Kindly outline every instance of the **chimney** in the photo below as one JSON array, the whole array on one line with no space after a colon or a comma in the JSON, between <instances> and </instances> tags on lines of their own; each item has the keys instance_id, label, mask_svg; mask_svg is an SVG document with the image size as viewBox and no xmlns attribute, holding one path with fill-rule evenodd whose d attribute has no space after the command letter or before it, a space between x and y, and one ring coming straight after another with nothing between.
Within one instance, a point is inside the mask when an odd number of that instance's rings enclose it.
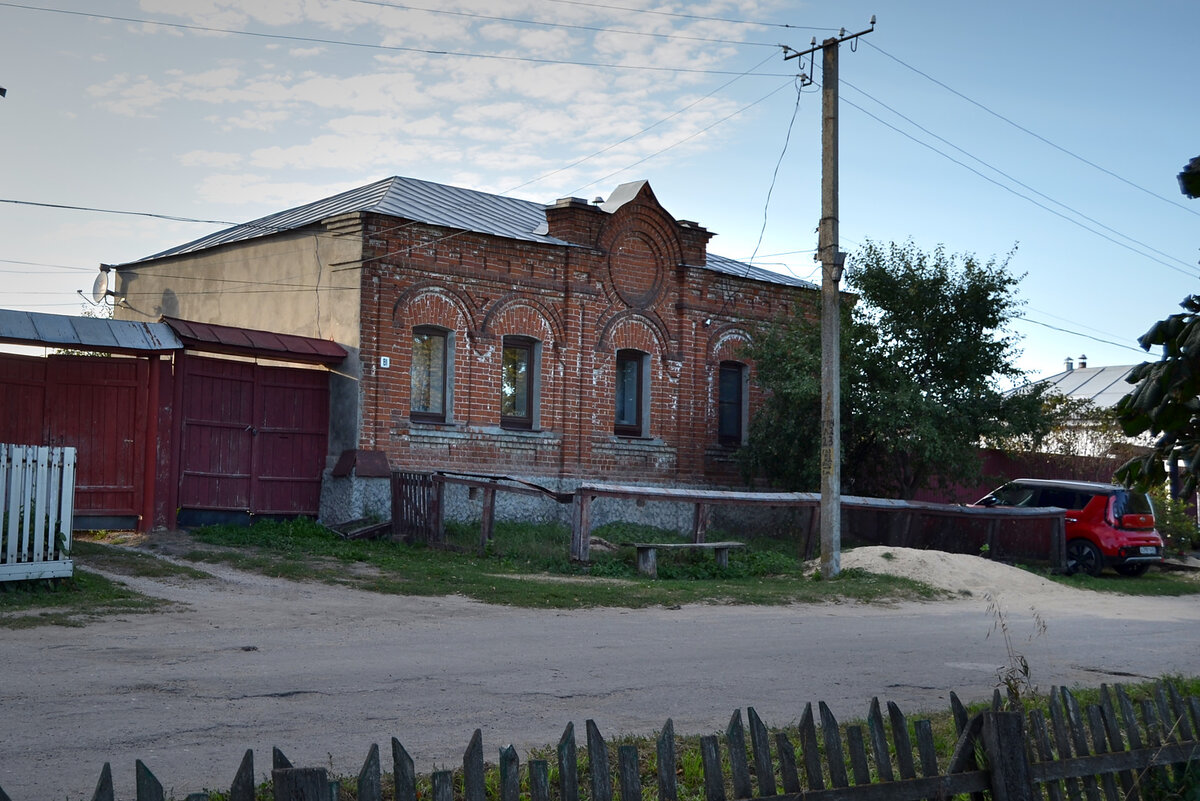
<instances>
[{"instance_id":1,"label":"chimney","mask_svg":"<svg viewBox=\"0 0 1200 801\"><path fill-rule=\"evenodd\" d=\"M1083 369L1087 367L1087 357L1085 354L1081 354L1078 358L1078 368Z\"/></svg>"},{"instance_id":2,"label":"chimney","mask_svg":"<svg viewBox=\"0 0 1200 801\"><path fill-rule=\"evenodd\" d=\"M1072 357L1067 357L1064 363L1066 372L1071 372L1074 368L1074 363Z\"/></svg>"}]
</instances>

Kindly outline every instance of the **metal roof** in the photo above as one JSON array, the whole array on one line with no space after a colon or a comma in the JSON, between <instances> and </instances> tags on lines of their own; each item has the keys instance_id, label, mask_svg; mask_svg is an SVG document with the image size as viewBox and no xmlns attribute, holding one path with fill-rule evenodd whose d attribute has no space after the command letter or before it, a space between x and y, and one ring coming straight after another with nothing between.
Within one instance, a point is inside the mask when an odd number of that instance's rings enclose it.
<instances>
[{"instance_id":1,"label":"metal roof","mask_svg":"<svg viewBox=\"0 0 1200 801\"><path fill-rule=\"evenodd\" d=\"M347 355L347 351L332 341L303 336L283 334L253 329L182 320L163 316L162 321L175 332L184 345L208 352L215 352L277 359L287 361L332 365L341 362Z\"/></svg>"},{"instance_id":2,"label":"metal roof","mask_svg":"<svg viewBox=\"0 0 1200 801\"><path fill-rule=\"evenodd\" d=\"M0 309L0 341L29 345L116 352L163 352L181 349L183 344L167 324L80 317L4 309Z\"/></svg>"},{"instance_id":3,"label":"metal roof","mask_svg":"<svg viewBox=\"0 0 1200 801\"><path fill-rule=\"evenodd\" d=\"M142 262L199 252L207 249L301 228L331 217L350 213L371 212L433 225L524 241L568 247L578 246L547 234L546 205L536 202L405 177L391 177L346 192L232 227L138 260ZM815 289L815 284L709 253L706 264L692 266L758 281ZM646 181L620 185L600 209L611 213L634 197Z\"/></svg>"},{"instance_id":4,"label":"metal roof","mask_svg":"<svg viewBox=\"0 0 1200 801\"><path fill-rule=\"evenodd\" d=\"M1078 368L1059 373L1041 380L1037 383L1048 385L1052 392L1074 399L1086 399L1099 408L1108 408L1113 406L1123 397L1133 390L1134 385L1127 383L1126 378L1133 369L1134 365Z\"/></svg>"}]
</instances>

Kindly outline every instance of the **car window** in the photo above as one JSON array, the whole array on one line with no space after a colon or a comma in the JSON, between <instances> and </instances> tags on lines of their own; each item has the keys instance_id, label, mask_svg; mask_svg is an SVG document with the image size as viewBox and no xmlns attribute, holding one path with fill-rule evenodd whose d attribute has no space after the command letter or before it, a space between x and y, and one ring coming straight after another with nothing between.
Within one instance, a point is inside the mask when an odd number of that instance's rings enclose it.
<instances>
[{"instance_id":1,"label":"car window","mask_svg":"<svg viewBox=\"0 0 1200 801\"><path fill-rule=\"evenodd\" d=\"M1000 506L1023 507L1032 506L1034 497L1036 493L1036 488L1011 483L1003 486L993 492L990 497L994 499L994 504Z\"/></svg>"},{"instance_id":2,"label":"car window","mask_svg":"<svg viewBox=\"0 0 1200 801\"><path fill-rule=\"evenodd\" d=\"M1082 510L1092 498L1091 494L1063 488L1045 487L1042 491L1038 506L1057 507L1069 510Z\"/></svg>"},{"instance_id":3,"label":"car window","mask_svg":"<svg viewBox=\"0 0 1200 801\"><path fill-rule=\"evenodd\" d=\"M1113 515L1118 518L1124 515L1131 514L1153 514L1153 508L1147 495L1143 493L1120 491L1114 496Z\"/></svg>"}]
</instances>

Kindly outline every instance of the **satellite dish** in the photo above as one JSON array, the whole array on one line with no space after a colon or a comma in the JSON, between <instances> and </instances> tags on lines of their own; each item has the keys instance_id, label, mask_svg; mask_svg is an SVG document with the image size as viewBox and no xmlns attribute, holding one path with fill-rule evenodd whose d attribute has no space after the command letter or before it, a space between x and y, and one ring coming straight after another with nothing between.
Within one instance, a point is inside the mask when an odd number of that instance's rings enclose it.
<instances>
[{"instance_id":1,"label":"satellite dish","mask_svg":"<svg viewBox=\"0 0 1200 801\"><path fill-rule=\"evenodd\" d=\"M99 273L94 282L92 290L92 298L94 302L98 304L102 302L108 293L108 282L109 274L106 270Z\"/></svg>"}]
</instances>

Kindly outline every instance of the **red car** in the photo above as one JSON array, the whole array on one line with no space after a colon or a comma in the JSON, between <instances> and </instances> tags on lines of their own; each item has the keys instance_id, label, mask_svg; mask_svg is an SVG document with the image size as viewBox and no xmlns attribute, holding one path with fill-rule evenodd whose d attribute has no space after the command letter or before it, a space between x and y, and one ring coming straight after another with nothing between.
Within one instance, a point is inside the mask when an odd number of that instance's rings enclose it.
<instances>
[{"instance_id":1,"label":"red car","mask_svg":"<svg viewBox=\"0 0 1200 801\"><path fill-rule=\"evenodd\" d=\"M1163 561L1164 541L1156 530L1153 507L1148 495L1115 485L1087 482L1022 478L1011 481L976 502L975 506L1058 507L1067 510L1065 520L1067 567L1069 573L1081 572L1098 576L1105 566L1110 566L1124 576L1140 576L1153 564Z\"/></svg>"}]
</instances>

